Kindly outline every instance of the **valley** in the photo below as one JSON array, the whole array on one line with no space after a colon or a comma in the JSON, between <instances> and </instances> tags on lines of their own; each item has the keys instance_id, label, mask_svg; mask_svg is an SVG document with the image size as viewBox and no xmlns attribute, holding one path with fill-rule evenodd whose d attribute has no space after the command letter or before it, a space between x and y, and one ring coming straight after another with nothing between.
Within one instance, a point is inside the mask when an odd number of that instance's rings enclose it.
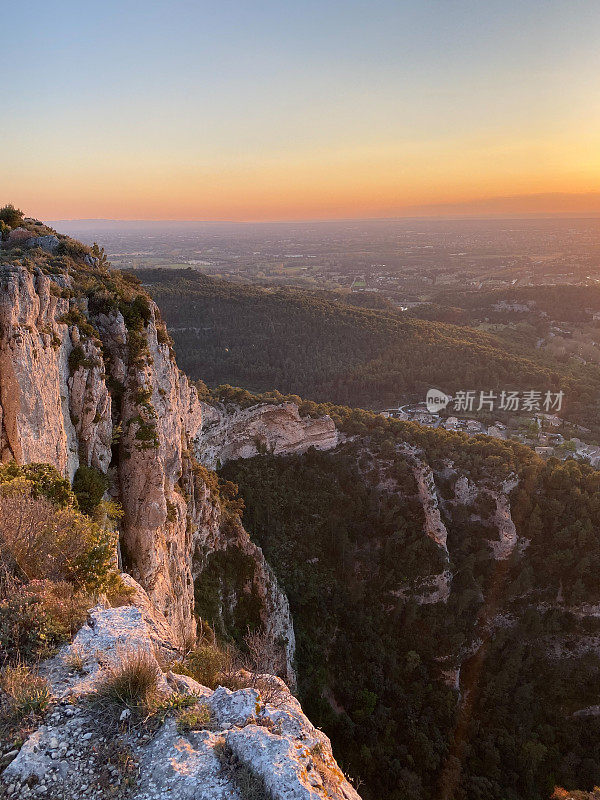
<instances>
[{"instance_id":1,"label":"valley","mask_svg":"<svg viewBox=\"0 0 600 800\"><path fill-rule=\"evenodd\" d=\"M594 415L593 372L553 361L472 327L407 316L402 312L364 308L295 289L265 290L186 273L155 271L140 274L168 321L193 320L193 346L174 341L194 381L178 368L169 329L137 275L112 270L100 246L89 248L27 218L7 235L0 250L0 421L2 534L11 545L3 563L11 583L0 583L0 635L11 670L24 659L34 681L46 681L47 700L19 729L13 717L0 717L1 754L23 798L38 768L38 739L48 756L70 729L63 691L71 695L91 746L105 748L107 739L94 731L88 705L107 679L125 628L141 648L160 648L160 659L150 665L166 706L146 708L143 724L137 706L122 706L114 737L130 768L141 770L137 789L124 780L119 797L141 799L176 780L162 761L184 752L191 781L177 786L186 800L204 784L236 797L240 762L271 800L291 796L343 800L405 800L545 800L559 787L588 790L599 784L600 572L600 472L579 459L542 454L516 439L480 435L451 424L432 426L379 413L377 397L419 394L430 382L499 381L574 391L560 424L575 426L583 412ZM31 571L31 552L19 549L12 519L40 502L52 520L66 514L91 550L84 560ZM84 742L64 753L76 765L89 756ZM105 593L91 625L84 620L100 586ZM72 598L68 620L54 598L61 591ZM145 724L156 726L163 751L146 739ZM67 665L79 662L86 679L79 682ZM141 734L122 724L132 714ZM237 717L229 704L256 712ZM105 798L101 784L85 797ZM307 718L280 678L296 693Z\"/></svg>"}]
</instances>

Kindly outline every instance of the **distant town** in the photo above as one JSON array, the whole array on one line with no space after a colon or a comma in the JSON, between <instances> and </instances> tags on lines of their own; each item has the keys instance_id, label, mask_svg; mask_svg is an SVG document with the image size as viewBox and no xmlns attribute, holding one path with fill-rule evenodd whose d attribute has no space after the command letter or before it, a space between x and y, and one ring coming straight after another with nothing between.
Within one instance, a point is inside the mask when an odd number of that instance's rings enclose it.
<instances>
[{"instance_id":1,"label":"distant town","mask_svg":"<svg viewBox=\"0 0 600 800\"><path fill-rule=\"evenodd\" d=\"M462 432L470 436L486 435L499 439L516 441L533 448L540 456L547 458L553 456L562 460L573 457L585 462L596 468L600 468L600 446L588 443L579 438L590 433L590 429L568 423L559 416L553 414L539 413L526 417L515 417L505 422L496 419L490 424L474 417L452 415L448 412L434 413L428 410L425 401L382 410L381 416L415 422L424 426Z\"/></svg>"}]
</instances>

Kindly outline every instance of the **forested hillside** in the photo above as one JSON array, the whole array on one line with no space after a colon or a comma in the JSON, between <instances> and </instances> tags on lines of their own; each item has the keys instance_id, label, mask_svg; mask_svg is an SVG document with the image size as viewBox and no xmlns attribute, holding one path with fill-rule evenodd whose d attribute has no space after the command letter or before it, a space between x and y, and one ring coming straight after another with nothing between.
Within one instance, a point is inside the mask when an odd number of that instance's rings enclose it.
<instances>
[{"instance_id":1,"label":"forested hillside","mask_svg":"<svg viewBox=\"0 0 600 800\"><path fill-rule=\"evenodd\" d=\"M137 273L158 303L166 319L184 370L191 376L212 385L227 383L257 391L276 389L313 399L363 407L381 407L409 397L421 399L432 385L449 392L462 389L564 389L568 414L577 419L586 419L600 392L600 377L595 373L583 376L576 365L559 365L535 352L526 353L495 336L471 328L411 318L395 310L361 308L314 293L290 289L264 289L207 278L191 270L150 270Z\"/></svg>"},{"instance_id":2,"label":"forested hillside","mask_svg":"<svg viewBox=\"0 0 600 800\"><path fill-rule=\"evenodd\" d=\"M367 800L483 799L504 800L543 800L556 785L584 789L600 783L600 720L592 711L598 700L600 622L592 609L600 599L597 577L600 570L600 472L574 462L542 461L526 448L481 437L474 439L329 406L337 425L356 438L334 452L281 458L266 455L226 465L223 476L238 483L246 505L245 522L279 576L288 595L296 629L300 697L314 719L331 736L339 759L350 774L361 779L361 792ZM415 482L415 457L433 466L434 494L424 503ZM447 552L426 534L428 514L438 503L447 537ZM504 554L495 548L506 520L498 510L505 495L516 536ZM435 600L431 578L450 574L448 597ZM307 403L304 412L324 411Z\"/></svg>"}]
</instances>

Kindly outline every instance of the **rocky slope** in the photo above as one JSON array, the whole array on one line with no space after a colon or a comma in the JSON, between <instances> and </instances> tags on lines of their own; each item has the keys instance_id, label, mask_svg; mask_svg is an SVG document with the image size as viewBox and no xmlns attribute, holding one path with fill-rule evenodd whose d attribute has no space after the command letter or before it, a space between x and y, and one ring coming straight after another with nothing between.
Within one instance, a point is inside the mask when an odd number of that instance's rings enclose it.
<instances>
[{"instance_id":1,"label":"rocky slope","mask_svg":"<svg viewBox=\"0 0 600 800\"><path fill-rule=\"evenodd\" d=\"M64 239L48 235L41 250L36 238L24 240L30 249L24 252L4 245L0 267L0 451L3 462L49 462L71 479L82 464L110 477L110 495L121 503L120 545L123 565L139 581L182 641L194 638L194 586L202 588L203 578L216 553L225 553L236 574L212 588L219 617L244 630L247 623L259 621L281 641L286 653L288 676L292 677L294 634L287 604L259 548L251 543L235 512L228 509L215 482L200 461L212 466L216 459L247 453L262 441L278 452L333 445L337 437L331 420L303 422L292 406L224 417L207 433L197 392L177 367L158 309L135 283L118 278L95 257L75 249L71 255L60 254ZM252 604L255 619L246 621L240 609Z\"/></svg>"},{"instance_id":2,"label":"rocky slope","mask_svg":"<svg viewBox=\"0 0 600 800\"><path fill-rule=\"evenodd\" d=\"M97 607L90 611L89 621L54 658L42 665L41 671L48 679L54 700L44 724L31 734L3 773L0 784L10 798L87 798L91 800L126 797L132 800L158 800L167 796L176 800L244 800L260 787L271 800L361 800L334 761L328 737L313 727L283 682L272 676L265 676L260 689L251 686L233 691L223 687L211 690L189 677L170 670L166 664L177 655L177 643L164 616L155 610L142 589L129 580L135 591L135 605L115 608ZM129 723L130 712L123 711L117 724L106 722L92 701L110 665L132 652L145 652L156 670L161 704L172 709L159 726ZM198 712L191 725L182 726L176 709L184 703L188 714Z\"/></svg>"},{"instance_id":3,"label":"rocky slope","mask_svg":"<svg viewBox=\"0 0 600 800\"><path fill-rule=\"evenodd\" d=\"M121 505L118 557L133 595L130 606L95 608L73 642L40 668L51 684L52 711L19 750L2 757L11 763L1 776L1 797L113 797L125 787L124 763L139 776L126 796L143 800L169 795L174 798L245 798L258 787L273 800L359 800L333 760L328 738L310 724L281 678L265 675L259 688L211 690L166 668L195 640L197 613L224 635L242 635L248 625L261 627L280 650L280 674L293 686L295 637L288 603L262 553L243 528L235 495L209 469L217 460L248 454L252 445L283 452L336 444L337 436L331 420L303 422L292 404L233 415L231 421L222 412L207 444L207 424L215 412L200 403L196 389L179 370L157 308L135 281L110 271L100 250L91 251L28 220L0 245L0 456L3 463L50 463L70 480L79 477L108 488L105 497ZM106 733L89 703L110 664L139 651L149 653L159 671L159 690L166 705L185 701L208 709L210 724L182 734L172 713L151 737L129 727L124 714L118 732Z\"/></svg>"}]
</instances>

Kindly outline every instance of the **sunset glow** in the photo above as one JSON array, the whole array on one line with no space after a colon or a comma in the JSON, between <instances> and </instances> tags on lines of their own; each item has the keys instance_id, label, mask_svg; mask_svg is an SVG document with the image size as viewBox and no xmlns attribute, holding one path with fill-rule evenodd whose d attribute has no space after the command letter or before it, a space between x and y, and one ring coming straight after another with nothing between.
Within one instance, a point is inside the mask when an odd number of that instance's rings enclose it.
<instances>
[{"instance_id":1,"label":"sunset glow","mask_svg":"<svg viewBox=\"0 0 600 800\"><path fill-rule=\"evenodd\" d=\"M21 9L0 57L7 71L27 48L28 60L4 97L1 136L3 143L2 196L44 219L103 217L145 219L285 219L476 213L600 213L600 109L598 98L600 5L564 2L476 2L456 1L248 3L237 0L223 3L159 2L148 6L134 2L81 4L63 1L55 4L30 3Z\"/></svg>"}]
</instances>

